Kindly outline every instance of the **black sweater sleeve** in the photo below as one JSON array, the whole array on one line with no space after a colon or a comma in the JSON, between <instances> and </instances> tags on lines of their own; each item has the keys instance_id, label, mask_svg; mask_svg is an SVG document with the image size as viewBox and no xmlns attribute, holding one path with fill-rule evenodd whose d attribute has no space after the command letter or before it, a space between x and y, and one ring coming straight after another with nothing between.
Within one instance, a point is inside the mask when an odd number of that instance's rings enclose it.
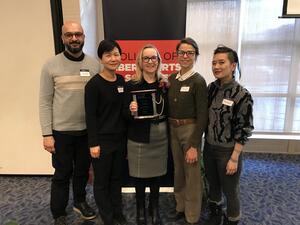
<instances>
[{"instance_id":1,"label":"black sweater sleeve","mask_svg":"<svg viewBox=\"0 0 300 225\"><path fill-rule=\"evenodd\" d=\"M93 79L91 79L87 84L85 87L85 110L86 122L88 134L88 143L90 147L98 146L99 145L97 135L98 128L97 117L97 106L99 102L99 95L98 91L97 86Z\"/></svg>"},{"instance_id":2,"label":"black sweater sleeve","mask_svg":"<svg viewBox=\"0 0 300 225\"><path fill-rule=\"evenodd\" d=\"M233 125L234 137L235 141L243 145L248 141L248 137L250 137L254 128L253 123L253 100L251 94L245 89L243 89L243 96L235 107L235 113L233 117Z\"/></svg>"},{"instance_id":3,"label":"black sweater sleeve","mask_svg":"<svg viewBox=\"0 0 300 225\"><path fill-rule=\"evenodd\" d=\"M132 117L129 107L129 106L132 100L132 96L130 92L132 91L132 86L131 81L130 81L125 84L124 93L124 98L123 109L123 113L122 111L124 119L128 121L128 120L132 120L133 119L133 115Z\"/></svg>"}]
</instances>

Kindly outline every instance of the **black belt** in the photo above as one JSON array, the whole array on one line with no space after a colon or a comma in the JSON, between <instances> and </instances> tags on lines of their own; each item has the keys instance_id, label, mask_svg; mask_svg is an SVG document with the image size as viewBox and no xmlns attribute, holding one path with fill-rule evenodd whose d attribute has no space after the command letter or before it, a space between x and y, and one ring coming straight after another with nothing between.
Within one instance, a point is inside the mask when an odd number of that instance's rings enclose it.
<instances>
[{"instance_id":1,"label":"black belt","mask_svg":"<svg viewBox=\"0 0 300 225\"><path fill-rule=\"evenodd\" d=\"M152 119L151 122L153 124L158 124L167 120L167 118L165 117L159 118L159 117L155 119Z\"/></svg>"}]
</instances>

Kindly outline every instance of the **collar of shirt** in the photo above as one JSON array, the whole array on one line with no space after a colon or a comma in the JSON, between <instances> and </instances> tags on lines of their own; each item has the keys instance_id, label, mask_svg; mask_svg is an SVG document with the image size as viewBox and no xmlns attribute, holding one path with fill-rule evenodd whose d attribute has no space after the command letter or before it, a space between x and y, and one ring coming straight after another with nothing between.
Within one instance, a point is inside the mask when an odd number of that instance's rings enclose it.
<instances>
[{"instance_id":1,"label":"collar of shirt","mask_svg":"<svg viewBox=\"0 0 300 225\"><path fill-rule=\"evenodd\" d=\"M192 69L183 74L179 74L181 73L179 71L177 75L176 74L176 79L180 81L183 81L189 78L195 74L195 71Z\"/></svg>"},{"instance_id":2,"label":"collar of shirt","mask_svg":"<svg viewBox=\"0 0 300 225\"><path fill-rule=\"evenodd\" d=\"M220 80L218 79L214 82L215 86L217 86L218 89L223 90L229 89L236 85L237 82L236 82L234 78L232 79L228 82L222 85L220 84Z\"/></svg>"},{"instance_id":3,"label":"collar of shirt","mask_svg":"<svg viewBox=\"0 0 300 225\"><path fill-rule=\"evenodd\" d=\"M63 53L65 57L72 61L82 61L84 59L85 55L83 52L78 58L77 58L73 56L69 53L66 51L63 52Z\"/></svg>"}]
</instances>

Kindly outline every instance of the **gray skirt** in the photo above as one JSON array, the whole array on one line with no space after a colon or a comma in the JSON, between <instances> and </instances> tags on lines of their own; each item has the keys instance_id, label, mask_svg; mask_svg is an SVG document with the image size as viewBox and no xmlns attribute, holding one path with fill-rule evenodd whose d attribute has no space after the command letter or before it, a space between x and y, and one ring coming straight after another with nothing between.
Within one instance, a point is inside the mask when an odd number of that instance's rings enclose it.
<instances>
[{"instance_id":1,"label":"gray skirt","mask_svg":"<svg viewBox=\"0 0 300 225\"><path fill-rule=\"evenodd\" d=\"M158 124L151 124L150 131L150 143L143 143L135 142L129 139L127 144L128 150L128 154L129 172L130 176L140 178L147 178L161 176L166 174L167 170L168 145L167 128L167 122L162 122Z\"/></svg>"}]
</instances>

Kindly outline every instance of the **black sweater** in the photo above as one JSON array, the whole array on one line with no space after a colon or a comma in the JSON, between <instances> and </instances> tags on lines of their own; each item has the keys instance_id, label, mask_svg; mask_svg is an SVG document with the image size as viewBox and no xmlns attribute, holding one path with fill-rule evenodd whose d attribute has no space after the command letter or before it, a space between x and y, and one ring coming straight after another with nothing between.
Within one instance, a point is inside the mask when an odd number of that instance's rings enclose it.
<instances>
[{"instance_id":1,"label":"black sweater","mask_svg":"<svg viewBox=\"0 0 300 225\"><path fill-rule=\"evenodd\" d=\"M131 81L127 82L125 88L125 98L124 105L123 114L127 120L128 124L127 137L131 140L136 142L145 143L149 143L150 137L150 127L151 123L157 123L166 120L167 110L168 106L167 101L167 94L163 92L161 88L159 88L159 82L150 83L150 84L143 80L141 82L137 82ZM149 89L156 89L156 101L159 102L161 95L163 98L163 103L157 105L157 113L162 115L158 118L152 119L134 119L129 109L130 102L133 101L131 91L146 90Z\"/></svg>"},{"instance_id":2,"label":"black sweater","mask_svg":"<svg viewBox=\"0 0 300 225\"><path fill-rule=\"evenodd\" d=\"M111 82L106 80L98 74L97 74L88 82L85 88L85 103L86 121L88 134L89 146L91 147L100 145L100 142L105 141L113 142L124 135L125 131L125 125L122 113L124 97L124 89L125 81L121 75L117 75L116 81Z\"/></svg>"}]
</instances>

